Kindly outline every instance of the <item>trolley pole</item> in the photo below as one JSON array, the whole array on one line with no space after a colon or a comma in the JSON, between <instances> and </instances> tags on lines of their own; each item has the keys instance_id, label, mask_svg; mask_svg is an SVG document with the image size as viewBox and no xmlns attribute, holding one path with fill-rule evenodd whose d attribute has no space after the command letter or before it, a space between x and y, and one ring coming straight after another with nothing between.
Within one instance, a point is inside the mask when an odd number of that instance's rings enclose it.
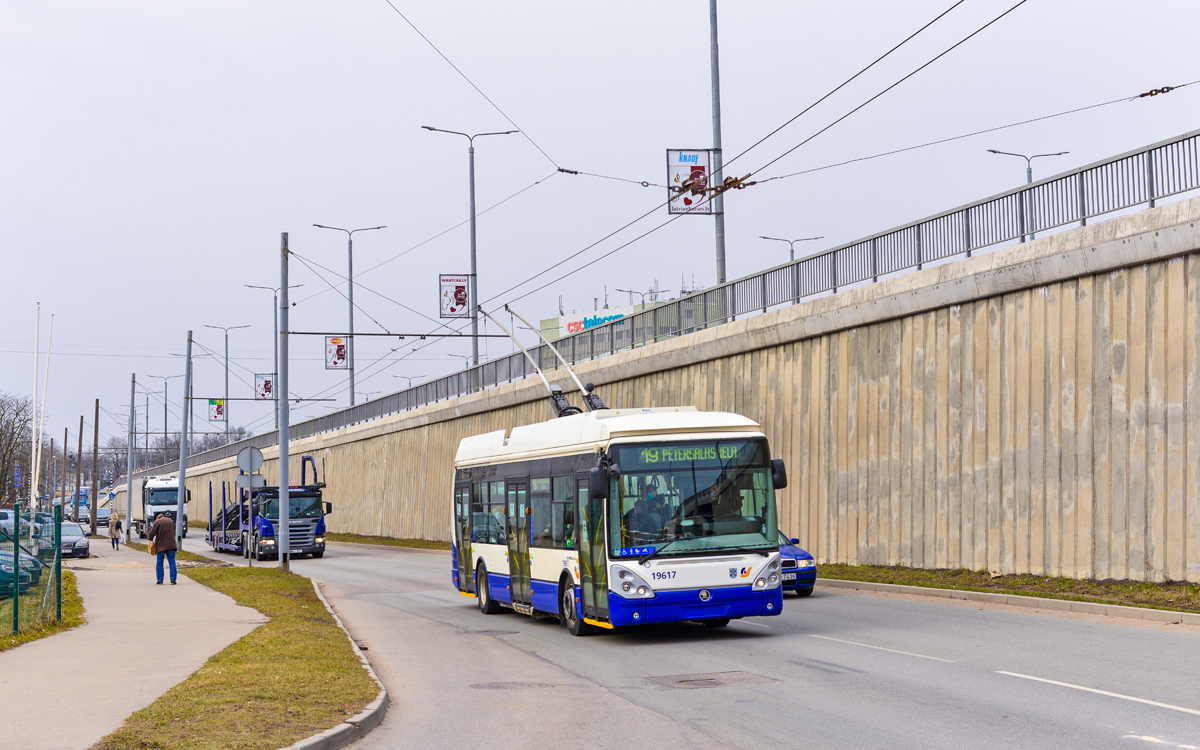
<instances>
[{"instance_id":1,"label":"trolley pole","mask_svg":"<svg viewBox=\"0 0 1200 750\"><path fill-rule=\"evenodd\" d=\"M279 412L279 435L278 462L279 532L276 539L279 567L286 572L290 572L289 548L290 540L289 528L290 522L289 471L290 405L287 399L288 389L288 328L289 324L288 307L288 266L289 260L288 233L284 232L281 236L280 296L278 337L279 343L279 380L277 393Z\"/></svg>"}]
</instances>

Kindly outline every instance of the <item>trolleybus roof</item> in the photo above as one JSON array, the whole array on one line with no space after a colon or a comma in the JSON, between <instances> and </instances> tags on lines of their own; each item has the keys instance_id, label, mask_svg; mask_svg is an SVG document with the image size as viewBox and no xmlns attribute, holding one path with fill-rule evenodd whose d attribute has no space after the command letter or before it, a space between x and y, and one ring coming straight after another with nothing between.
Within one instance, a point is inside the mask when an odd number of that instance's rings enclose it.
<instances>
[{"instance_id":1,"label":"trolleybus roof","mask_svg":"<svg viewBox=\"0 0 1200 750\"><path fill-rule=\"evenodd\" d=\"M516 427L509 432L501 430L465 438L460 442L455 461L457 467L498 461L517 460L538 456L599 449L613 439L643 435L661 435L675 433L761 433L761 427L751 419L734 413L697 411L694 406L610 409L553 419L531 425Z\"/></svg>"}]
</instances>

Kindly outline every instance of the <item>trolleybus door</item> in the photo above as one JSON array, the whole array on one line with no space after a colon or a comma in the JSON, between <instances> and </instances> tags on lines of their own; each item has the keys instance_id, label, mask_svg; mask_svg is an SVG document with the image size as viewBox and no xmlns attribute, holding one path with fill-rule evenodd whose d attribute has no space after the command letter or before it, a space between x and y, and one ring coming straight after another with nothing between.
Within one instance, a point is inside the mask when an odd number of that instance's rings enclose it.
<instances>
[{"instance_id":1,"label":"trolleybus door","mask_svg":"<svg viewBox=\"0 0 1200 750\"><path fill-rule=\"evenodd\" d=\"M588 479L580 476L576 481L579 526L578 530L580 543L578 549L580 569L581 591L584 616L607 621L609 617L607 575L607 563L605 553L604 536L605 532L604 517L605 500L589 498Z\"/></svg>"},{"instance_id":2,"label":"trolleybus door","mask_svg":"<svg viewBox=\"0 0 1200 750\"><path fill-rule=\"evenodd\" d=\"M471 484L464 484L455 487L454 506L455 512L454 525L457 554L458 583L459 591L474 592L471 543Z\"/></svg>"},{"instance_id":3,"label":"trolleybus door","mask_svg":"<svg viewBox=\"0 0 1200 750\"><path fill-rule=\"evenodd\" d=\"M527 480L514 481L510 480L507 483L507 497L509 528L508 542L509 554L510 584L513 601L519 603L529 603L531 599L529 544L529 525Z\"/></svg>"}]
</instances>

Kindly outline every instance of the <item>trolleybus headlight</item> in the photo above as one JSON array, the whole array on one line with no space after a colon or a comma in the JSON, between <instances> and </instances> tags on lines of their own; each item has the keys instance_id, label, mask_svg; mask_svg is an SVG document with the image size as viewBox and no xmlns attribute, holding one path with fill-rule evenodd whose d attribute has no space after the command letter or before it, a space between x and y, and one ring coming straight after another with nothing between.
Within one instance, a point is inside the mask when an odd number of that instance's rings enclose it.
<instances>
[{"instance_id":1,"label":"trolleybus headlight","mask_svg":"<svg viewBox=\"0 0 1200 750\"><path fill-rule=\"evenodd\" d=\"M772 572L769 577L769 583L773 584L777 583L779 579L779 574Z\"/></svg>"},{"instance_id":2,"label":"trolleybus headlight","mask_svg":"<svg viewBox=\"0 0 1200 750\"><path fill-rule=\"evenodd\" d=\"M622 589L627 592L631 590L632 586L633 585L629 582L627 581L622 584Z\"/></svg>"},{"instance_id":3,"label":"trolleybus headlight","mask_svg":"<svg viewBox=\"0 0 1200 750\"><path fill-rule=\"evenodd\" d=\"M610 571L614 584L614 592L618 592L614 583L620 582L619 592L623 593L629 597L638 598L653 598L655 594L651 586L632 571L615 564Z\"/></svg>"},{"instance_id":4,"label":"trolleybus headlight","mask_svg":"<svg viewBox=\"0 0 1200 750\"><path fill-rule=\"evenodd\" d=\"M637 590L638 596L642 596L646 595L647 591L647 590L646 586L639 586Z\"/></svg>"},{"instance_id":5,"label":"trolleybus headlight","mask_svg":"<svg viewBox=\"0 0 1200 750\"><path fill-rule=\"evenodd\" d=\"M755 582L754 587L760 589L765 588L767 584L766 579L762 578L758 578Z\"/></svg>"}]
</instances>

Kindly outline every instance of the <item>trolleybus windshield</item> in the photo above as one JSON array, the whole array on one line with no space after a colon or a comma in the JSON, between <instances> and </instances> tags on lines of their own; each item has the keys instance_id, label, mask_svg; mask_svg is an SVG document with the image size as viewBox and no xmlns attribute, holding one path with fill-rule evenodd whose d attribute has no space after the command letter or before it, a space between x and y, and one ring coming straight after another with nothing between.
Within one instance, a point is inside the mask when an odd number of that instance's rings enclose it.
<instances>
[{"instance_id":1,"label":"trolleybus windshield","mask_svg":"<svg viewBox=\"0 0 1200 750\"><path fill-rule=\"evenodd\" d=\"M609 526L610 543L613 557L641 557L661 548L661 557L709 552L776 549L776 513L768 451L765 438L700 441L635 443L614 446L614 457L622 472L610 493Z\"/></svg>"}]
</instances>

